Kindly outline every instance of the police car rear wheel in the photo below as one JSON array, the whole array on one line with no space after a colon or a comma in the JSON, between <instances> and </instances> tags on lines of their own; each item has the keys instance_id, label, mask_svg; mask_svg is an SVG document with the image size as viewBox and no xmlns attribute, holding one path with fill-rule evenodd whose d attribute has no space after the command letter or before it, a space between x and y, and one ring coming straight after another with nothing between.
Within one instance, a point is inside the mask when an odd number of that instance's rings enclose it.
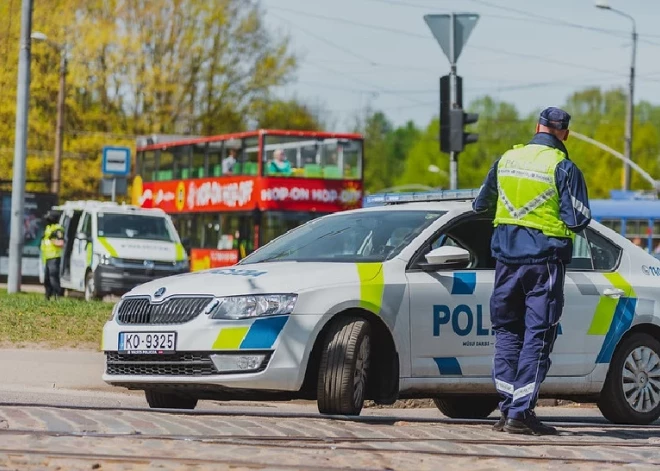
<instances>
[{"instance_id":1,"label":"police car rear wheel","mask_svg":"<svg viewBox=\"0 0 660 471\"><path fill-rule=\"evenodd\" d=\"M371 351L370 324L365 319L354 317L344 317L334 321L325 337L319 369L317 388L318 411L325 414L360 415L364 403L369 371Z\"/></svg>"},{"instance_id":2,"label":"police car rear wheel","mask_svg":"<svg viewBox=\"0 0 660 471\"><path fill-rule=\"evenodd\" d=\"M192 398L171 393L164 393L150 390L146 390L145 393L146 400L151 408L178 409L186 409L191 410L195 408L198 401L196 398Z\"/></svg>"},{"instance_id":3,"label":"police car rear wheel","mask_svg":"<svg viewBox=\"0 0 660 471\"><path fill-rule=\"evenodd\" d=\"M648 424L654 422L660 415L660 342L649 334L643 333L635 333L626 339L618 346L612 359L606 381L598 402L598 406L604 417L614 423L627 424Z\"/></svg>"},{"instance_id":4,"label":"police car rear wheel","mask_svg":"<svg viewBox=\"0 0 660 471\"><path fill-rule=\"evenodd\" d=\"M446 417L457 419L482 419L488 417L498 407L499 399L497 396L465 396L463 397L441 397L432 399L436 406Z\"/></svg>"}]
</instances>

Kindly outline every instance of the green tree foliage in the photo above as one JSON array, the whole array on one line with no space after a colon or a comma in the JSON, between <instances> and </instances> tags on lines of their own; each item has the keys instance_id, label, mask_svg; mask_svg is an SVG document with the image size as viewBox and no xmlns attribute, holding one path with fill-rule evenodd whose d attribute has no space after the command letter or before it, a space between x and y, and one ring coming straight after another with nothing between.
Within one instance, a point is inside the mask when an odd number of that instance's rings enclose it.
<instances>
[{"instance_id":1,"label":"green tree foliage","mask_svg":"<svg viewBox=\"0 0 660 471\"><path fill-rule=\"evenodd\" d=\"M305 130L323 130L325 126L323 119L307 105L297 100L270 100L270 101L255 103L254 108L258 127L264 129Z\"/></svg>"},{"instance_id":2,"label":"green tree foliage","mask_svg":"<svg viewBox=\"0 0 660 471\"><path fill-rule=\"evenodd\" d=\"M61 193L61 198L96 197L101 176L100 157L103 145L134 145L136 136L154 133L211 134L242 131L255 122L273 127L295 128L323 126L306 106L293 100L284 102L273 99L271 90L289 82L296 69L296 58L290 51L288 38L271 33L264 25L264 13L257 3L240 0L164 0L156 2L145 0L43 0L34 4L33 30L45 33L53 44L66 44L69 58L67 79ZM53 162L60 53L48 43L32 41L32 51L27 180L49 179ZM17 72L20 28L20 1L0 2L0 119L5 125L0 128L0 172L3 179L11 179L14 141ZM28 191L47 191L47 185L28 185Z\"/></svg>"},{"instance_id":3,"label":"green tree foliage","mask_svg":"<svg viewBox=\"0 0 660 471\"><path fill-rule=\"evenodd\" d=\"M437 117L421 132L410 123L405 126L407 135L414 138L402 147L404 155L399 162L400 167L391 167L392 158L385 160L382 156L390 156L395 147L390 139L403 131L402 128L394 128L383 113L373 112L365 119L366 159L365 184L368 192L376 192L391 186L418 184L439 188L449 188L449 155L440 152L438 139L439 123ZM479 113L479 121L468 129L479 134L478 142L467 146L458 158L459 188L478 188L493 162L514 145L527 143L533 135L540 110L523 117L512 104L495 100L487 95L472 102L468 110ZM571 129L605 144L618 151L623 152L626 95L622 89L602 91L596 87L573 93L562 106L572 115ZM570 136L566 144L570 157L584 172L591 198L608 198L610 190L622 187L623 163L598 147ZM655 178L660 178L660 107L647 102L637 103L634 131L633 160ZM631 189L651 189L649 183L633 170ZM431 166L439 168L439 172L430 171Z\"/></svg>"},{"instance_id":4,"label":"green tree foliage","mask_svg":"<svg viewBox=\"0 0 660 471\"><path fill-rule=\"evenodd\" d=\"M383 112L373 112L368 110L364 119L356 125L355 131L363 134L365 141L365 171L364 169L366 192L373 192L392 187L397 183L398 177L404 170L409 151L421 137L421 133L410 120L403 127L395 128Z\"/></svg>"}]
</instances>

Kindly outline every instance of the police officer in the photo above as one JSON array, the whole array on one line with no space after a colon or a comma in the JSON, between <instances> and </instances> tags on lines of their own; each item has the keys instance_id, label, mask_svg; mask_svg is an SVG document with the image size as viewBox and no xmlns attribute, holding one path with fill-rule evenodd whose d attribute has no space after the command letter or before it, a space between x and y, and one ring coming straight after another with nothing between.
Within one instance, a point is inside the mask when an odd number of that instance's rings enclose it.
<instances>
[{"instance_id":1,"label":"police officer","mask_svg":"<svg viewBox=\"0 0 660 471\"><path fill-rule=\"evenodd\" d=\"M63 239L64 235L64 229L58 222L58 217L54 212L48 212L45 219L47 225L41 243L41 255L45 268L45 276L44 283L46 300L52 296L58 297L63 295L60 283L60 261L64 243Z\"/></svg>"},{"instance_id":2,"label":"police officer","mask_svg":"<svg viewBox=\"0 0 660 471\"><path fill-rule=\"evenodd\" d=\"M516 145L493 164L473 205L477 213L495 211L494 228L491 244L492 255L496 260L495 284L490 303L491 323L496 335L493 378L497 390L502 398L500 405L501 417L493 429L512 433L541 435L558 433L556 429L542 423L533 413L540 388L551 364L550 357L564 303L565 264L571 261L574 236L587 227L591 219L587 189L582 173L569 158L564 142L568 139L570 115L559 108L547 108L540 114L534 138L526 145Z\"/></svg>"}]
</instances>

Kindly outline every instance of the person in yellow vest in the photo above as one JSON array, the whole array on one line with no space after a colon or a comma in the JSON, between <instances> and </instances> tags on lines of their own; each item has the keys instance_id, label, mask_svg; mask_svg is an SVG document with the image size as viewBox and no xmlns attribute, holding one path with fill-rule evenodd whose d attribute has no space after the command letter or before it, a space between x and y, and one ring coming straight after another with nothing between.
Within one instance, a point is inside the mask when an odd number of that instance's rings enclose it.
<instances>
[{"instance_id":1,"label":"person in yellow vest","mask_svg":"<svg viewBox=\"0 0 660 471\"><path fill-rule=\"evenodd\" d=\"M50 211L45 217L46 225L40 248L41 254L45 269L44 286L46 299L50 299L53 295L56 298L63 294L60 283L60 269L61 259L64 243L64 229L58 222L58 216Z\"/></svg>"},{"instance_id":2,"label":"person in yellow vest","mask_svg":"<svg viewBox=\"0 0 660 471\"><path fill-rule=\"evenodd\" d=\"M586 184L579 168L570 160L564 142L568 139L570 115L559 108L547 108L540 114L534 138L526 145L516 145L493 164L473 204L476 213L494 213L494 230L491 243L492 254L496 261L495 281L490 303L490 318L496 338L493 366L493 382L502 399L500 405L501 417L493 429L510 433L542 435L558 433L555 428L542 423L534 413L540 387L551 365L550 358L563 309L565 266L572 258L574 236L589 225L591 217Z\"/></svg>"}]
</instances>

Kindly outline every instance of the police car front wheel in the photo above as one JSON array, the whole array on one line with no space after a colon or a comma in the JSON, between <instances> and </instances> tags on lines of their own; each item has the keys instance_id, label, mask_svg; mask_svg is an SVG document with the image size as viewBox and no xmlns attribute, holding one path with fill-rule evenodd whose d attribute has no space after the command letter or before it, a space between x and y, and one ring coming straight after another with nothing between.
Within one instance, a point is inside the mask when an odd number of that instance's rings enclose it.
<instances>
[{"instance_id":1,"label":"police car front wheel","mask_svg":"<svg viewBox=\"0 0 660 471\"><path fill-rule=\"evenodd\" d=\"M322 354L320 362L317 389L318 410L323 414L359 415L364 404L365 394L367 389L371 352L371 330L369 322L359 317L341 317L333 321L324 339Z\"/></svg>"},{"instance_id":2,"label":"police car front wheel","mask_svg":"<svg viewBox=\"0 0 660 471\"><path fill-rule=\"evenodd\" d=\"M660 417L660 341L646 333L637 332L631 335L623 341L617 348L612 359L606 381L597 405L605 418L614 423L627 424L650 424Z\"/></svg>"}]
</instances>

